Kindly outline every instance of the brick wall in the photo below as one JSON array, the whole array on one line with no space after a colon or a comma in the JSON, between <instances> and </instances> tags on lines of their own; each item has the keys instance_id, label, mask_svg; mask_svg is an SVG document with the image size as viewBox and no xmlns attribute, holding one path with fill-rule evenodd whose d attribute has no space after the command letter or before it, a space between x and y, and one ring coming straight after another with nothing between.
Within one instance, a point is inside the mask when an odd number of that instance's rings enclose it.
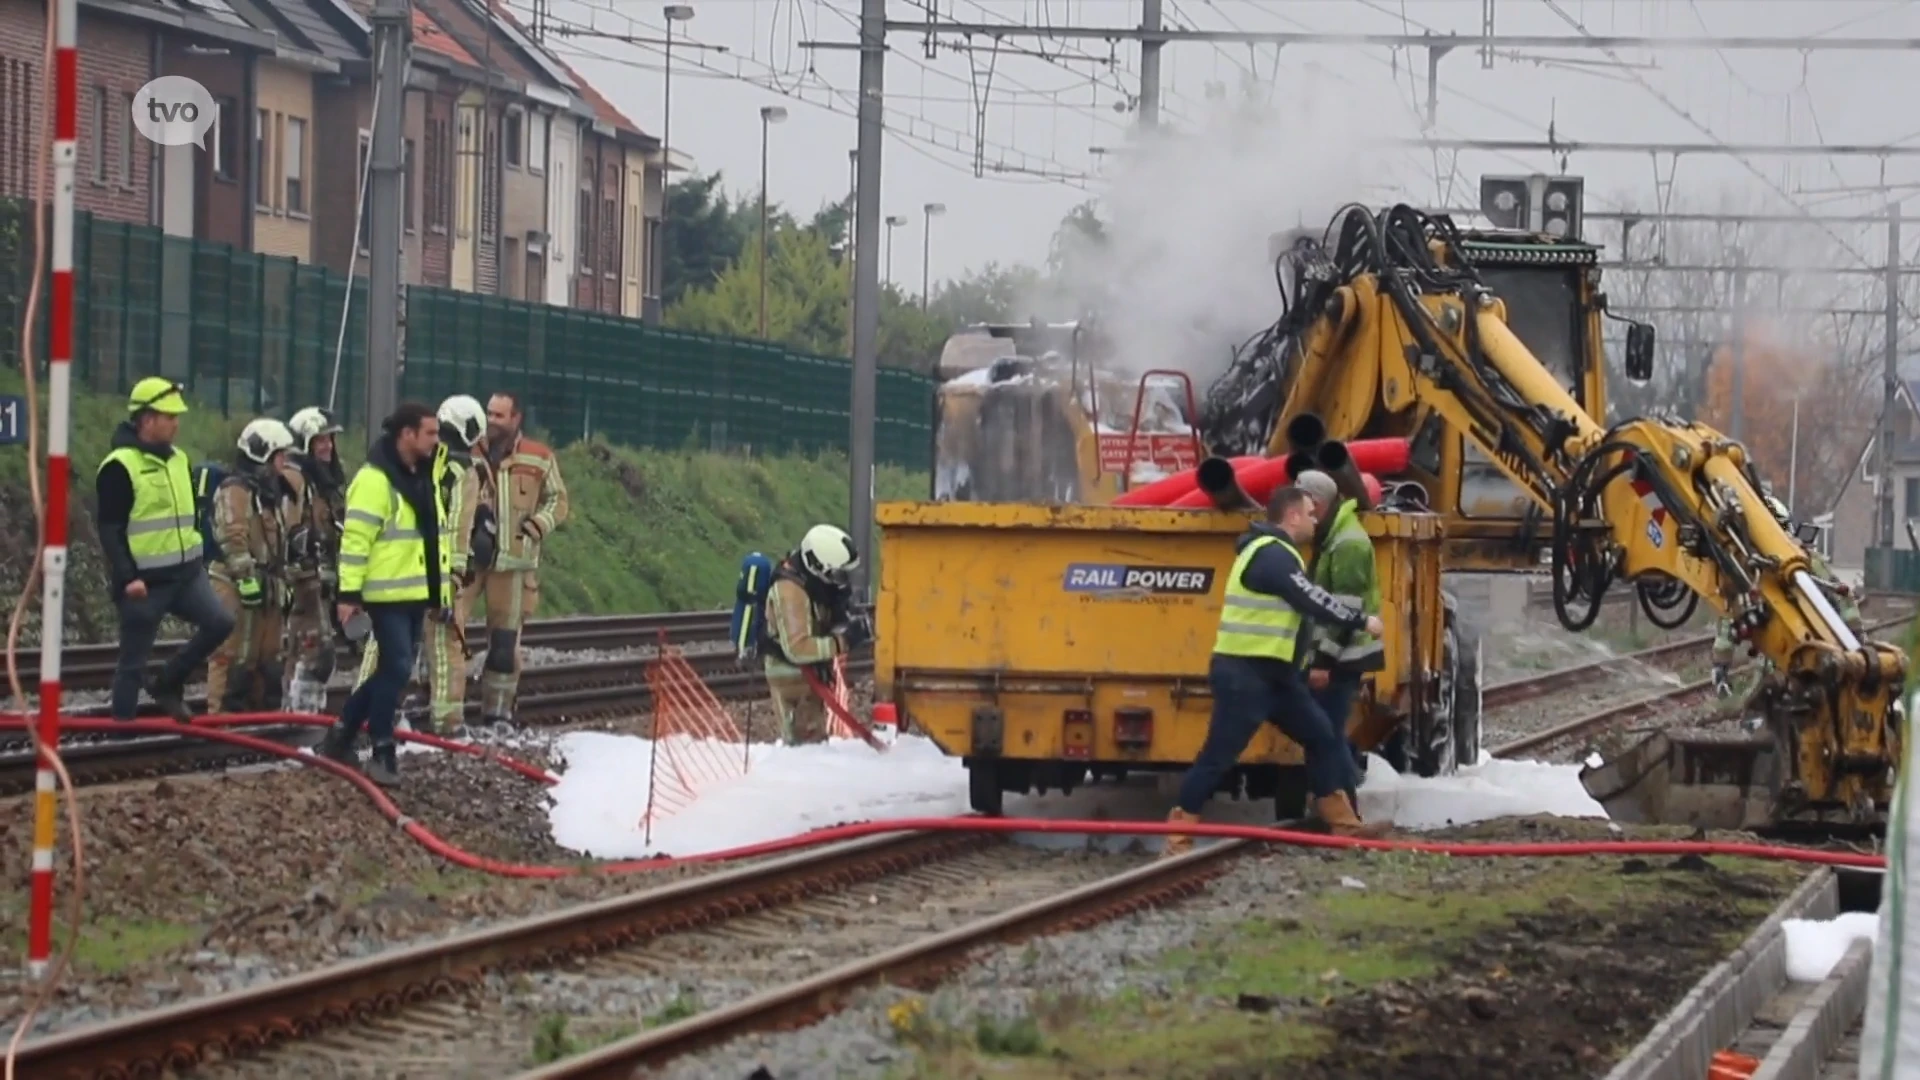
<instances>
[{"instance_id":1,"label":"brick wall","mask_svg":"<svg viewBox=\"0 0 1920 1080\"><path fill-rule=\"evenodd\" d=\"M423 253L421 219L422 201L421 182L423 174L421 159L425 125L425 109L426 91L410 90L406 95L403 107L402 182L402 262L404 279L409 283L422 282L421 271Z\"/></svg>"},{"instance_id":2,"label":"brick wall","mask_svg":"<svg viewBox=\"0 0 1920 1080\"><path fill-rule=\"evenodd\" d=\"M313 213L318 187L314 173L321 158L310 145L307 149L307 206L305 212L290 212L284 204L284 183L273 184L272 201L265 207L255 205L255 250L267 254L289 256L308 263L314 260ZM292 117L307 120L309 132L316 131L313 76L306 70L262 60L257 75L257 108L272 117ZM241 144L248 161L252 162L255 119L250 115L243 120L244 140ZM274 167L284 148L269 144L265 175L272 180L282 179L280 170ZM250 192L246 197L251 205L253 200Z\"/></svg>"},{"instance_id":3,"label":"brick wall","mask_svg":"<svg viewBox=\"0 0 1920 1080\"><path fill-rule=\"evenodd\" d=\"M206 150L194 149L194 233L198 237L246 249L250 246L252 213L250 155L239 151L239 133L251 134L250 116L253 105L248 81L253 55L230 46L222 53L189 51L196 42L182 37L165 37L160 73L190 77L203 85L220 105L222 117L234 117L234 130L223 154L219 143L210 141ZM307 152L309 174L313 156Z\"/></svg>"},{"instance_id":4,"label":"brick wall","mask_svg":"<svg viewBox=\"0 0 1920 1080\"><path fill-rule=\"evenodd\" d=\"M427 285L449 287L452 252L450 232L454 202L454 93L436 91L422 96L424 119L416 172L421 178L422 231L420 280Z\"/></svg>"},{"instance_id":5,"label":"brick wall","mask_svg":"<svg viewBox=\"0 0 1920 1080\"><path fill-rule=\"evenodd\" d=\"M313 261L342 274L354 258L359 149L358 132L371 124L371 93L366 84L334 79L316 79L313 93L315 121L314 160L326 163L326 180L315 187ZM357 273L366 273L366 259L353 263Z\"/></svg>"},{"instance_id":6,"label":"brick wall","mask_svg":"<svg viewBox=\"0 0 1920 1080\"><path fill-rule=\"evenodd\" d=\"M620 264L623 152L614 140L585 131L580 172L580 221L576 222L579 250L576 256L576 306L618 315L620 308Z\"/></svg>"},{"instance_id":7,"label":"brick wall","mask_svg":"<svg viewBox=\"0 0 1920 1080\"><path fill-rule=\"evenodd\" d=\"M152 77L153 32L140 24L116 22L82 11L77 42L80 53L79 159L77 164L75 196L77 208L112 220L145 224L153 220L151 181L154 169L153 147L131 129L131 96ZM33 156L50 103L43 92L44 5L32 0L0 0L0 197L25 198L31 195Z\"/></svg>"}]
</instances>

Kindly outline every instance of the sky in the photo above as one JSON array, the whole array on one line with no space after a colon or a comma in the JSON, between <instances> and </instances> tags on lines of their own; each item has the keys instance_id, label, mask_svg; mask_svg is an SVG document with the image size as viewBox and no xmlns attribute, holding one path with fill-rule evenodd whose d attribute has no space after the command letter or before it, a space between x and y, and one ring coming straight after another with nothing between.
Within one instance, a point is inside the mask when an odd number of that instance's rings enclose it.
<instances>
[{"instance_id":1,"label":"sky","mask_svg":"<svg viewBox=\"0 0 1920 1080\"><path fill-rule=\"evenodd\" d=\"M1183 141L1141 152L1132 100L1140 91L1137 45L1038 39L966 41L897 31L888 37L882 213L908 219L892 233L892 281L917 294L924 253L935 282L993 263L1043 262L1055 224L1076 203L1099 198L1104 218L1123 216L1156 234L1148 246L1185 274L1207 257L1204 246L1325 220L1343 200L1472 206L1480 174L1566 171L1586 177L1588 209L1747 209L1844 214L1882 213L1885 195L1836 196L1824 188L1908 181L1920 192L1920 157L1801 157L1579 152L1562 161L1550 154L1370 148L1363 139L1419 135L1427 66L1423 51L1354 46L1175 43L1163 51L1163 124ZM1920 156L1920 65L1899 51L1509 50L1484 67L1478 48L1462 46L1440 64L1438 137L1631 142L1897 144ZM696 17L675 27L671 144L703 171L722 170L729 190L750 196L759 188L762 106L786 106L789 119L767 130L770 197L802 215L846 195L856 131L857 52L806 48L803 42L853 43L860 0L692 0ZM1493 0L1496 34L1725 35L1920 39L1920 3L1853 0ZM1167 25L1206 29L1479 34L1482 0L1163 0ZM548 41L649 134L664 129L662 48L576 34ZM1137 26L1140 0L888 0L890 18L923 19L931 5L946 19L1013 25ZM650 0L553 0L553 24L658 41L666 31L661 4ZM1844 262L1878 265L1885 257L1884 231L1844 226ZM1272 107L1267 118L1247 122L1238 104L1248 95ZM924 204L944 203L927 250ZM1614 243L1618 226L1596 222L1587 238ZM516 14L530 19L530 0L511 0Z\"/></svg>"}]
</instances>

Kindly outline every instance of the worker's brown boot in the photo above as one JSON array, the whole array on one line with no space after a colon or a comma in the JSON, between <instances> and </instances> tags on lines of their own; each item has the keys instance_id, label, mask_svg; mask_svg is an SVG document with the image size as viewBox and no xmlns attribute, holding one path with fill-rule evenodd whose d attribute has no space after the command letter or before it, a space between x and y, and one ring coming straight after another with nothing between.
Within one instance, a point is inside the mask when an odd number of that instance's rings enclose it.
<instances>
[{"instance_id":1,"label":"worker's brown boot","mask_svg":"<svg viewBox=\"0 0 1920 1080\"><path fill-rule=\"evenodd\" d=\"M1346 793L1342 791L1314 800L1319 817L1326 823L1333 834L1339 836L1365 838L1381 838L1392 828L1391 823L1366 823L1359 817Z\"/></svg>"},{"instance_id":2,"label":"worker's brown boot","mask_svg":"<svg viewBox=\"0 0 1920 1080\"><path fill-rule=\"evenodd\" d=\"M1170 858L1186 854L1193 849L1193 837L1179 834L1165 834L1161 858ZM1198 824L1201 819L1198 814L1190 814L1177 806L1170 811L1167 820L1169 824Z\"/></svg>"}]
</instances>

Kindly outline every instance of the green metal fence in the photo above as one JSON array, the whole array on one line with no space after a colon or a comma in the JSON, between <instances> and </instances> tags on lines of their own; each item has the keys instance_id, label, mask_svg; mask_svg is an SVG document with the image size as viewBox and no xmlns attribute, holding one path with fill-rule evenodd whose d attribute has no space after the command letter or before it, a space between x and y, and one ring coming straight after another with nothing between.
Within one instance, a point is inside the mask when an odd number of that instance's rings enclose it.
<instances>
[{"instance_id":1,"label":"green metal fence","mask_svg":"<svg viewBox=\"0 0 1920 1080\"><path fill-rule=\"evenodd\" d=\"M415 285L408 290L402 397L433 401L453 392L519 391L531 422L564 443L593 434L627 445L783 452L845 449L849 436L850 365L844 359L807 354L761 341L721 338L662 329L634 319ZM282 414L329 397L338 348L338 387L332 397L349 423L359 422L365 347L366 284L321 268L78 214L76 223L77 297L76 383L102 392L119 393L140 376L157 373L185 381L196 398L226 414ZM922 470L930 467L932 381L912 372L884 368L879 374L876 445L878 460ZM31 279L33 222L22 204L0 203L0 361L17 364L18 329ZM340 319L352 291L344 337Z\"/></svg>"}]
</instances>

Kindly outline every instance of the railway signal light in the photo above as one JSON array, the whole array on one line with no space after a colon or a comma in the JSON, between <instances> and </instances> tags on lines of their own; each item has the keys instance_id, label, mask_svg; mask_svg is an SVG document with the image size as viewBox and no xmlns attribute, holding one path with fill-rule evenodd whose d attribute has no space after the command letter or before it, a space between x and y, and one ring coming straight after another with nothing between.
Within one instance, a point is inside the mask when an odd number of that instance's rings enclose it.
<instances>
[{"instance_id":1,"label":"railway signal light","mask_svg":"<svg viewBox=\"0 0 1920 1080\"><path fill-rule=\"evenodd\" d=\"M1585 179L1577 176L1531 174L1482 176L1480 184L1480 210L1495 227L1542 233L1562 238L1576 239L1580 236Z\"/></svg>"},{"instance_id":2,"label":"railway signal light","mask_svg":"<svg viewBox=\"0 0 1920 1080\"><path fill-rule=\"evenodd\" d=\"M1526 230L1530 228L1532 215L1528 176L1482 176L1480 184L1480 209L1496 228Z\"/></svg>"},{"instance_id":3,"label":"railway signal light","mask_svg":"<svg viewBox=\"0 0 1920 1080\"><path fill-rule=\"evenodd\" d=\"M1584 188L1584 178L1572 176L1534 177L1540 192L1540 231L1561 238L1576 240L1580 238L1581 216Z\"/></svg>"}]
</instances>

